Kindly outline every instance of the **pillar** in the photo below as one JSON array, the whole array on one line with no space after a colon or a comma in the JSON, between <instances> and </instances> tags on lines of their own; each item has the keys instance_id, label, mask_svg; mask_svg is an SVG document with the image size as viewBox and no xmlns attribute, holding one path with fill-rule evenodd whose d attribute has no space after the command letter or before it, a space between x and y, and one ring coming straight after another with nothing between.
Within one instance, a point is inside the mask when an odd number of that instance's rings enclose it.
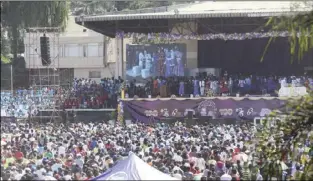
<instances>
[{"instance_id":1,"label":"pillar","mask_svg":"<svg viewBox=\"0 0 313 181\"><path fill-rule=\"evenodd\" d=\"M123 69L123 38L115 38L116 42L116 50L117 56L115 71L116 69L115 74L116 79L119 75L120 76L123 78L124 74L125 76Z\"/></svg>"}]
</instances>

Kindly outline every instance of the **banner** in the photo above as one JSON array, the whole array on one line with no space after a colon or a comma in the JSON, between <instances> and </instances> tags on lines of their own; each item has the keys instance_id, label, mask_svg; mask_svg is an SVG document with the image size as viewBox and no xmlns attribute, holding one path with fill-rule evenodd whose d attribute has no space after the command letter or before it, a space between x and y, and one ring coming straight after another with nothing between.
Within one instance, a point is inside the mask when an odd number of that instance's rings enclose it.
<instances>
[{"instance_id":1,"label":"banner","mask_svg":"<svg viewBox=\"0 0 313 181\"><path fill-rule=\"evenodd\" d=\"M161 100L130 100L124 101L124 111L129 112L133 119L144 122L150 121L152 117L153 119L176 118L182 118L187 117L188 111L192 111L196 117L203 116L209 116L213 118L244 118L253 120L254 118L259 116L263 117L269 114L272 110L279 109L283 108L286 102L287 101L276 98L268 99L257 98L259 99L252 99L246 98L239 100L232 98L222 99L216 98L214 99L189 99L179 100L175 99Z\"/></svg>"}]
</instances>

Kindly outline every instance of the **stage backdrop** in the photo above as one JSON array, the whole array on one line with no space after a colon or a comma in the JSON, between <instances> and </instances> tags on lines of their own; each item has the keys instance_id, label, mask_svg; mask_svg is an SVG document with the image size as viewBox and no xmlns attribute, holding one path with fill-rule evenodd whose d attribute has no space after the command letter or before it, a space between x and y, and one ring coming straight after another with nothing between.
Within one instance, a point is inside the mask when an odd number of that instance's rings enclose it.
<instances>
[{"instance_id":1,"label":"stage backdrop","mask_svg":"<svg viewBox=\"0 0 313 181\"><path fill-rule=\"evenodd\" d=\"M167 77L170 76L185 76L186 58L186 44L153 44L149 45L126 45L126 58L127 62L126 67L126 79L131 80L136 79L137 82L142 82L146 79L150 77L163 76Z\"/></svg>"},{"instance_id":2,"label":"stage backdrop","mask_svg":"<svg viewBox=\"0 0 313 181\"><path fill-rule=\"evenodd\" d=\"M123 103L124 107L124 111L129 113L133 118L135 120L146 122L150 122L152 118L154 120L159 120L165 118L171 118L175 117L180 118L186 117L189 111L193 111L195 116L210 116L214 119L230 118L237 119L241 117L247 119L251 119L251 120L255 117L263 117L269 114L273 110L277 109L281 109L285 107L286 101L277 98L268 99L264 99L260 98L254 99L245 98L240 100L236 100L235 98L229 98L225 99L219 98L215 98L213 99L189 99L179 100L175 99L161 100L124 100Z\"/></svg>"}]
</instances>

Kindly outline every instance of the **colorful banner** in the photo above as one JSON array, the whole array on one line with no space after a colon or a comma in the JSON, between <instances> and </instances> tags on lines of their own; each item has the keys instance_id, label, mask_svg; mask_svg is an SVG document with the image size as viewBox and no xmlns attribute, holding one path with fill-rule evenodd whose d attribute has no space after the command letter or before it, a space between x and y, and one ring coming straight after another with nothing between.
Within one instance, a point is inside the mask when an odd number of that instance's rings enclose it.
<instances>
[{"instance_id":1,"label":"colorful banner","mask_svg":"<svg viewBox=\"0 0 313 181\"><path fill-rule=\"evenodd\" d=\"M242 117L252 120L255 117L263 117L269 114L272 110L279 109L283 108L287 101L276 98L272 99L264 99L260 98L255 100L247 98L239 100L233 98L223 99L216 98L214 99L189 99L179 100L175 99L161 100L130 100L124 101L124 111L130 113L133 119L144 122L151 120L151 118L157 119L178 117L176 118L182 118L187 117L188 111L192 111L196 117L205 116L209 116L213 118L234 118L234 119Z\"/></svg>"}]
</instances>

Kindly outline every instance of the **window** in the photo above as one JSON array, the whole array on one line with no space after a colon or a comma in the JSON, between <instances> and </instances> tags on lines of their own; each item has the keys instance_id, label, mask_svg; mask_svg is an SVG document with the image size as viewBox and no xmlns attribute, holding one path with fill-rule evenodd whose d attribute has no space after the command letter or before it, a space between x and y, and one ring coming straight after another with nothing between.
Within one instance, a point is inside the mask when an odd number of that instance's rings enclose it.
<instances>
[{"instance_id":1,"label":"window","mask_svg":"<svg viewBox=\"0 0 313 181\"><path fill-rule=\"evenodd\" d=\"M104 51L104 44L103 43L99 43L99 48L98 46L99 52L98 56L99 54L99 57L103 57Z\"/></svg>"},{"instance_id":2,"label":"window","mask_svg":"<svg viewBox=\"0 0 313 181\"><path fill-rule=\"evenodd\" d=\"M64 47L64 56L67 57L78 57L79 55L79 51L80 53L79 49L79 45L77 44L66 44Z\"/></svg>"},{"instance_id":3,"label":"window","mask_svg":"<svg viewBox=\"0 0 313 181\"><path fill-rule=\"evenodd\" d=\"M99 71L89 71L89 78L101 78L101 72Z\"/></svg>"},{"instance_id":4,"label":"window","mask_svg":"<svg viewBox=\"0 0 313 181\"><path fill-rule=\"evenodd\" d=\"M64 50L63 52L64 48L63 45L60 45L59 48L59 57L64 57Z\"/></svg>"},{"instance_id":5,"label":"window","mask_svg":"<svg viewBox=\"0 0 313 181\"><path fill-rule=\"evenodd\" d=\"M50 53L51 59L55 58L59 53L58 47L56 46L51 46L50 49Z\"/></svg>"},{"instance_id":6,"label":"window","mask_svg":"<svg viewBox=\"0 0 313 181\"><path fill-rule=\"evenodd\" d=\"M88 54L87 52L89 58L90 57L98 57L99 53L98 52L98 47L99 47L98 43L88 43Z\"/></svg>"},{"instance_id":7,"label":"window","mask_svg":"<svg viewBox=\"0 0 313 181\"><path fill-rule=\"evenodd\" d=\"M88 51L88 46L87 45L83 45L83 57L87 57L88 53L87 55Z\"/></svg>"}]
</instances>

